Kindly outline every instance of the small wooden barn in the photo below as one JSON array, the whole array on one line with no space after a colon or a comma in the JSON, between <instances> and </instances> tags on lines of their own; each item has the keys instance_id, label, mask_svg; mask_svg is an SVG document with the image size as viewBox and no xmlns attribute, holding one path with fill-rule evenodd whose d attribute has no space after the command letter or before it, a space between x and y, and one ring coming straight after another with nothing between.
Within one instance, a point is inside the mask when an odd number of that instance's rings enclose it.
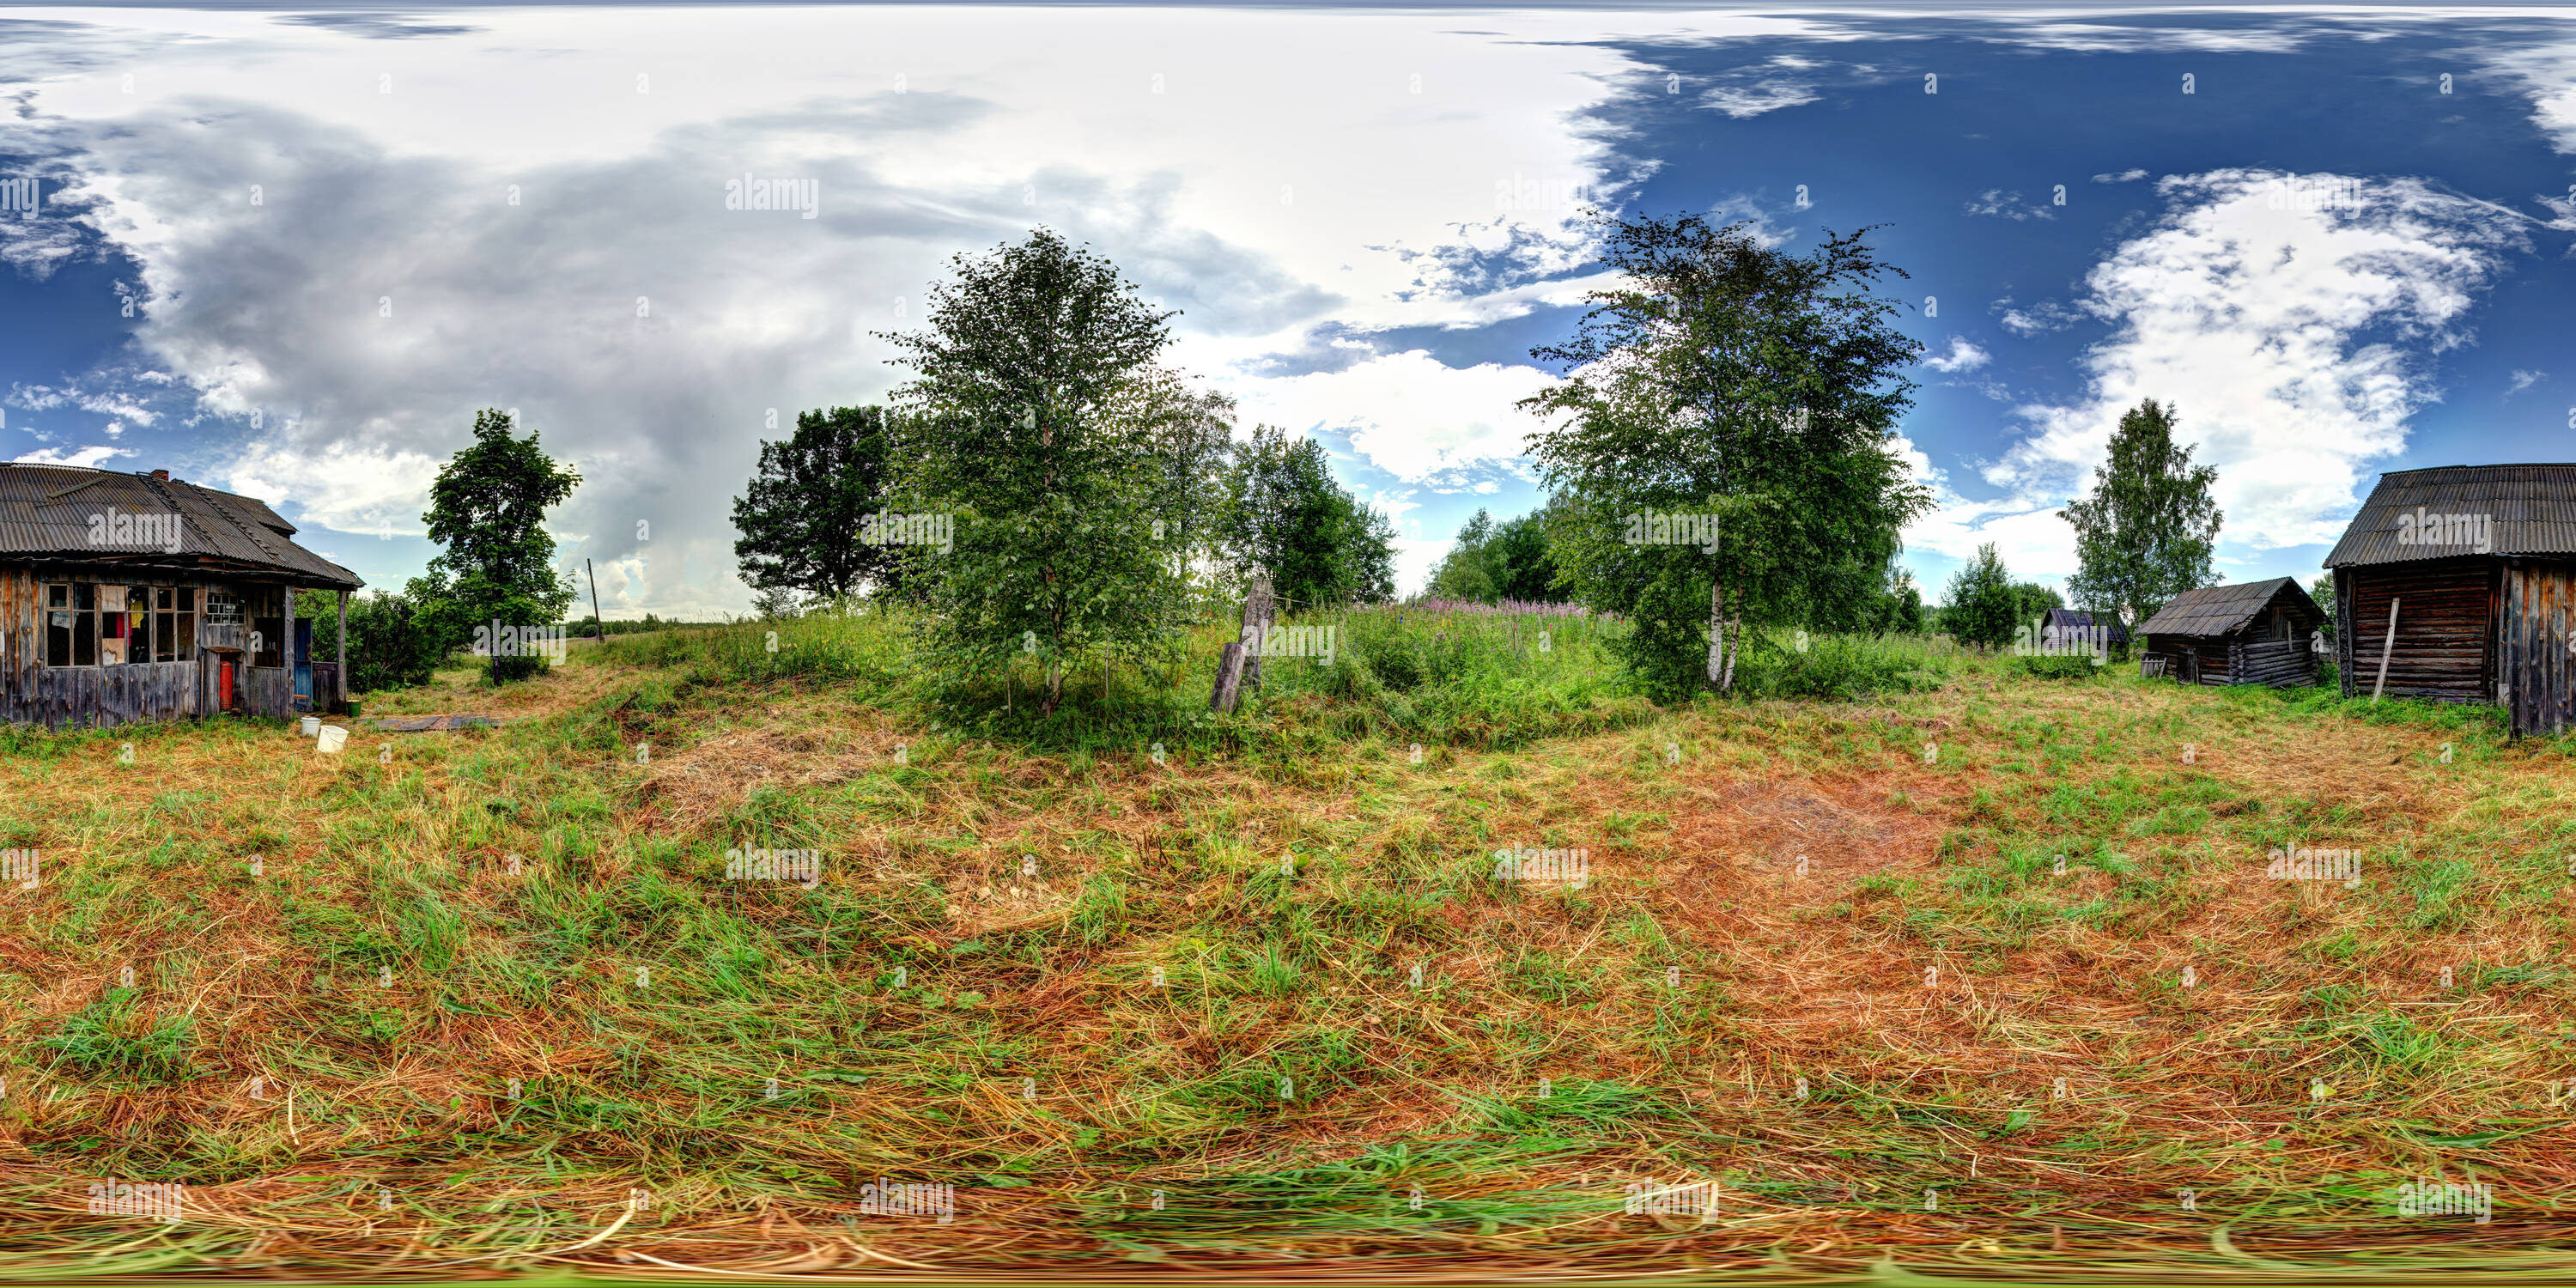
<instances>
[{"instance_id":1,"label":"small wooden barn","mask_svg":"<svg viewBox=\"0 0 2576 1288\"><path fill-rule=\"evenodd\" d=\"M256 500L172 479L166 471L128 473L55 465L0 463L0 722L69 729L228 714L284 718L298 711L343 705L346 697L340 665L312 662L313 622L296 617L297 589L338 591L338 657L345 656L347 594L363 585L358 576L294 544L295 527Z\"/></svg>"},{"instance_id":2,"label":"small wooden barn","mask_svg":"<svg viewBox=\"0 0 2576 1288\"><path fill-rule=\"evenodd\" d=\"M2105 631L2104 642L2111 647L2120 647L2129 644L2129 633L2117 616L2110 613L2094 613L2064 608L2052 608L2045 611L2039 623L2039 637L2043 640L2090 641L2096 629Z\"/></svg>"},{"instance_id":3,"label":"small wooden barn","mask_svg":"<svg viewBox=\"0 0 2576 1288\"><path fill-rule=\"evenodd\" d=\"M2495 703L2507 707L2514 732L2561 734L2576 722L2576 554L2576 463L2438 467L2385 474L2325 562L2336 580L2337 650L2345 695L2386 694L2457 703Z\"/></svg>"},{"instance_id":4,"label":"small wooden barn","mask_svg":"<svg viewBox=\"0 0 2576 1288\"><path fill-rule=\"evenodd\" d=\"M2257 684L2278 687L2314 684L2320 662L2311 637L2325 622L2325 613L2293 578L2202 588L2182 592L2136 629L2143 642L2142 675L2170 677L2182 683L2213 685Z\"/></svg>"}]
</instances>

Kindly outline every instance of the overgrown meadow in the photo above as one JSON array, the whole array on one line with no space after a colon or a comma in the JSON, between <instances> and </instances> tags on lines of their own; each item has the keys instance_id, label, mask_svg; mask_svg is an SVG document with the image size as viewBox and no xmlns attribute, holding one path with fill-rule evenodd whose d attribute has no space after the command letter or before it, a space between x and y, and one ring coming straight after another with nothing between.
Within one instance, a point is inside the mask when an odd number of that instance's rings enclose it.
<instances>
[{"instance_id":1,"label":"overgrown meadow","mask_svg":"<svg viewBox=\"0 0 2576 1288\"><path fill-rule=\"evenodd\" d=\"M1738 699L1663 709L1625 687L1610 619L1414 606L1291 619L1334 628L1332 657L1266 658L1260 693L1231 716L1207 711L1220 627L1159 658L1073 674L1051 719L1028 702L1038 668L934 692L908 662L909 623L880 611L611 638L535 681L494 690L468 671L369 705L369 714L481 712L498 727L414 736L357 729L339 757L263 722L0 736L0 847L40 855L40 879L0 893L0 1184L8 1274L199 1269L448 1275L537 1267L1128 1276L1175 1269L1380 1275L1734 1268L1778 1274L1907 1265L2016 1270L2147 1260L2171 1270L2535 1256L2568 1235L2576 1068L2576 770L2567 744L2508 740L2490 711L2142 683L2128 666L2041 667L1902 637L1766 637L1747 651ZM88 1184L184 1182L182 1221L90 1216ZM2407 1212L2404 1186L2489 1185L2493 1219ZM2282 849L2351 852L2356 882L2267 876ZM1580 880L1498 878L1497 850L1581 855ZM889 1216L863 1186L949 1185L952 1212ZM748 855L811 853L815 881L731 875Z\"/></svg>"}]
</instances>

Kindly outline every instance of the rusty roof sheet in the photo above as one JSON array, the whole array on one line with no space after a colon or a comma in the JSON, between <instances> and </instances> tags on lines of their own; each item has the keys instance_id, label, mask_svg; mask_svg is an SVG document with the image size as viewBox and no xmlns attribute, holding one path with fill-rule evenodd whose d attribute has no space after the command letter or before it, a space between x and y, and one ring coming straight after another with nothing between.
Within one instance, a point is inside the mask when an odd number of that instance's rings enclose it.
<instances>
[{"instance_id":1,"label":"rusty roof sheet","mask_svg":"<svg viewBox=\"0 0 2576 1288\"><path fill-rule=\"evenodd\" d=\"M2254 620L2284 588L2320 622L2324 613L2293 578L2282 577L2259 582L2199 588L2182 592L2136 629L2139 637L2154 634L2204 637L2223 636Z\"/></svg>"},{"instance_id":2,"label":"rusty roof sheet","mask_svg":"<svg viewBox=\"0 0 2576 1288\"><path fill-rule=\"evenodd\" d=\"M175 479L161 480L145 474L46 464L0 463L0 560L86 562L142 568L191 568L277 574L303 587L355 590L364 584L355 574L306 550L290 539L297 530L262 502Z\"/></svg>"},{"instance_id":3,"label":"rusty roof sheet","mask_svg":"<svg viewBox=\"0 0 2576 1288\"><path fill-rule=\"evenodd\" d=\"M2478 466L2447 466L2385 474L2322 566L2331 568L2456 557L2463 555L2576 556L2576 464L2514 464ZM2469 516L2482 539L2470 545L2451 541L2453 525L2445 523L2440 542L2411 542L2412 526L2400 520L2418 515Z\"/></svg>"}]
</instances>

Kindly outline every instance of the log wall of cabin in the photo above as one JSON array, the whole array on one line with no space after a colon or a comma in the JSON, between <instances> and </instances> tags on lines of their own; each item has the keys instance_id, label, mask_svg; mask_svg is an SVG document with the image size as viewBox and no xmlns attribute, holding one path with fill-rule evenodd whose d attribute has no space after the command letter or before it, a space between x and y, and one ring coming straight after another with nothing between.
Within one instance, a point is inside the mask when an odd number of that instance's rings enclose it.
<instances>
[{"instance_id":1,"label":"log wall of cabin","mask_svg":"<svg viewBox=\"0 0 2576 1288\"><path fill-rule=\"evenodd\" d=\"M2352 569L2338 568L2333 571L2336 600L2335 647L2341 695L2347 699L2355 695L2355 656L2357 647L2352 609Z\"/></svg>"},{"instance_id":2,"label":"log wall of cabin","mask_svg":"<svg viewBox=\"0 0 2576 1288\"><path fill-rule=\"evenodd\" d=\"M2514 562L2503 568L2498 649L2498 676L2515 733L2557 735L2576 729L2576 654L2569 651L2576 642L2576 562Z\"/></svg>"},{"instance_id":3,"label":"log wall of cabin","mask_svg":"<svg viewBox=\"0 0 2576 1288\"><path fill-rule=\"evenodd\" d=\"M2205 685L2223 685L2229 683L2232 666L2229 637L2211 637L2156 634L2147 636L2142 661L2162 658L2165 662L2164 677L2180 683L2186 673L2186 656L2197 656L2198 683Z\"/></svg>"},{"instance_id":4,"label":"log wall of cabin","mask_svg":"<svg viewBox=\"0 0 2576 1288\"><path fill-rule=\"evenodd\" d=\"M2389 653L2385 694L2457 703L2495 701L2494 622L2500 594L2497 559L2425 561L2348 568L2351 693L2368 694L2377 680L2393 597L2398 603L2395 644Z\"/></svg>"},{"instance_id":5,"label":"log wall of cabin","mask_svg":"<svg viewBox=\"0 0 2576 1288\"><path fill-rule=\"evenodd\" d=\"M2318 673L2318 657L2308 637L2301 635L2287 640L2238 639L2231 642L2229 676L2231 683L2277 687L2302 686L2315 683Z\"/></svg>"},{"instance_id":6,"label":"log wall of cabin","mask_svg":"<svg viewBox=\"0 0 2576 1288\"><path fill-rule=\"evenodd\" d=\"M220 697L215 648L247 648L247 627L198 624L195 660L111 666L51 667L44 664L43 586L64 581L116 584L122 579L105 571L20 567L0 567L0 724L38 725L51 729L110 727L133 722L185 719L217 713ZM245 715L284 719L294 715L292 669L242 667L236 672ZM243 584L219 578L162 575L134 577L144 584L191 585L199 591L200 613L206 589L240 589Z\"/></svg>"}]
</instances>

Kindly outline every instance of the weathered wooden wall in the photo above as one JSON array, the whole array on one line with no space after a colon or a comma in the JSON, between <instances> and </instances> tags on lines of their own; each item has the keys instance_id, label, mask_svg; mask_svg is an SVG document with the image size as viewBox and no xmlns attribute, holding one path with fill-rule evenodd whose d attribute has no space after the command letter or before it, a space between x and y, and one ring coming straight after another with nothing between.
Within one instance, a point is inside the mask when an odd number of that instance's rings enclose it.
<instances>
[{"instance_id":1,"label":"weathered wooden wall","mask_svg":"<svg viewBox=\"0 0 2576 1288\"><path fill-rule=\"evenodd\" d=\"M2200 685L2258 684L2274 687L2314 684L2321 660L2304 634L2288 640L2254 639L2242 633L2223 637L2186 637L2158 635L2148 637L2144 657L2166 659L2166 676L2178 681L2185 674L2184 653L2187 648L2198 652Z\"/></svg>"},{"instance_id":2,"label":"weathered wooden wall","mask_svg":"<svg viewBox=\"0 0 2576 1288\"><path fill-rule=\"evenodd\" d=\"M6 703L9 723L39 724L53 729L109 727L143 721L182 719L200 714L200 662L170 662L98 667L39 668L31 688L22 684Z\"/></svg>"},{"instance_id":3,"label":"weathered wooden wall","mask_svg":"<svg viewBox=\"0 0 2576 1288\"><path fill-rule=\"evenodd\" d=\"M2496 693L2492 625L2497 609L2499 560L2476 559L2425 561L2344 569L2351 590L2337 604L2340 617L2349 601L2348 640L2338 651L2349 657L2350 693L2368 695L2377 679L2392 597L2399 601L2396 639L2388 658L2385 694L2459 703L2494 702Z\"/></svg>"},{"instance_id":4,"label":"weathered wooden wall","mask_svg":"<svg viewBox=\"0 0 2576 1288\"><path fill-rule=\"evenodd\" d=\"M0 723L31 723L18 712L19 693L32 691L43 653L38 612L40 595L31 572L23 568L0 568Z\"/></svg>"},{"instance_id":5,"label":"weathered wooden wall","mask_svg":"<svg viewBox=\"0 0 2576 1288\"><path fill-rule=\"evenodd\" d=\"M2352 568L2336 568L2334 572L2336 625L2334 642L2342 697L2350 698L2355 695L2356 645L2353 613Z\"/></svg>"},{"instance_id":6,"label":"weathered wooden wall","mask_svg":"<svg viewBox=\"0 0 2576 1288\"><path fill-rule=\"evenodd\" d=\"M2192 637L2157 634L2146 637L2143 658L2163 658L2166 662L2165 677L2180 683L2188 672L2186 654L2197 654L2198 683L2205 685L2224 685L2230 682L2231 662L2228 637Z\"/></svg>"},{"instance_id":7,"label":"weathered wooden wall","mask_svg":"<svg viewBox=\"0 0 2576 1288\"><path fill-rule=\"evenodd\" d=\"M2503 569L2497 675L2516 733L2558 735L2576 728L2576 657L2569 650L2576 637L2576 563L2516 563Z\"/></svg>"},{"instance_id":8,"label":"weathered wooden wall","mask_svg":"<svg viewBox=\"0 0 2576 1288\"><path fill-rule=\"evenodd\" d=\"M2318 658L2308 639L2303 636L2287 640L2238 640L2230 645L2229 677L2234 683L2282 687L2314 685L2318 674Z\"/></svg>"},{"instance_id":9,"label":"weathered wooden wall","mask_svg":"<svg viewBox=\"0 0 2576 1288\"><path fill-rule=\"evenodd\" d=\"M251 667L240 672L247 682L245 713L251 716L284 719L294 718L292 672L285 668L269 668Z\"/></svg>"},{"instance_id":10,"label":"weathered wooden wall","mask_svg":"<svg viewBox=\"0 0 2576 1288\"><path fill-rule=\"evenodd\" d=\"M218 677L208 647L246 646L246 630L199 623L195 660L99 667L48 667L43 664L42 584L52 576L21 566L0 569L0 723L38 725L53 729L109 727L132 722L187 719L218 712ZM244 668L241 672L246 714L284 719L293 715L291 670ZM186 579L200 588L225 583L217 579Z\"/></svg>"}]
</instances>

